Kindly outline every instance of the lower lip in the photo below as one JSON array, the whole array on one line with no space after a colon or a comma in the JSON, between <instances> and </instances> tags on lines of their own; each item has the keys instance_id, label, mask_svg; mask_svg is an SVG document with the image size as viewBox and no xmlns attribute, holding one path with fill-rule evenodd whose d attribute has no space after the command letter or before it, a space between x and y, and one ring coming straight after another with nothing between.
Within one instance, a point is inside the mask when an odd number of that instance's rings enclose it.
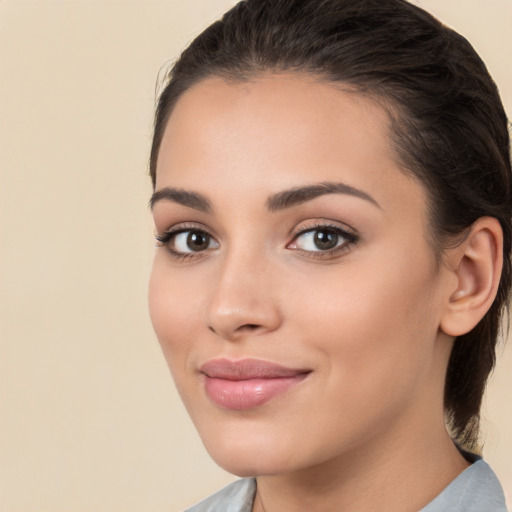
<instances>
[{"instance_id":1,"label":"lower lip","mask_svg":"<svg viewBox=\"0 0 512 512\"><path fill-rule=\"evenodd\" d=\"M304 380L307 374L299 374L299 375L288 377L266 378L259 378L243 380L231 380L216 378L205 376L205 387L206 393L210 400L219 406L225 409L236 410L246 410L264 404L279 395L284 393L288 390Z\"/></svg>"}]
</instances>

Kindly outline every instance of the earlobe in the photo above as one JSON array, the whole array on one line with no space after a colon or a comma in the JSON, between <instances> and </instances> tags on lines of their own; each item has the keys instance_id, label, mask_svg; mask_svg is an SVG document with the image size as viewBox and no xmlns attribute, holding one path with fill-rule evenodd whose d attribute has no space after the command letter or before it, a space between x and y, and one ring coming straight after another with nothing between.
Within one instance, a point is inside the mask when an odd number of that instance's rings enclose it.
<instances>
[{"instance_id":1,"label":"earlobe","mask_svg":"<svg viewBox=\"0 0 512 512\"><path fill-rule=\"evenodd\" d=\"M443 332L454 337L463 335L472 330L483 317L491 306L496 295L501 275L503 259L503 235L501 227L497 219L490 217L482 217L474 223L466 239L450 253L451 266L456 277L456 288L451 290L442 317L440 327Z\"/></svg>"}]
</instances>

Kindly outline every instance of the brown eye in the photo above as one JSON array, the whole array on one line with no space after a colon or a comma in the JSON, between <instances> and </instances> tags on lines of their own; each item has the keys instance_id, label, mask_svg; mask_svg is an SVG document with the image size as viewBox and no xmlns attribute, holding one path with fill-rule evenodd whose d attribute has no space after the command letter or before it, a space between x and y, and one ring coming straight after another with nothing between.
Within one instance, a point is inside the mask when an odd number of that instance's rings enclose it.
<instances>
[{"instance_id":1,"label":"brown eye","mask_svg":"<svg viewBox=\"0 0 512 512\"><path fill-rule=\"evenodd\" d=\"M330 227L321 227L302 232L296 237L291 247L292 248L310 252L314 252L329 251L341 246L352 241L351 236L338 229Z\"/></svg>"},{"instance_id":2,"label":"brown eye","mask_svg":"<svg viewBox=\"0 0 512 512\"><path fill-rule=\"evenodd\" d=\"M338 233L331 229L319 229L314 231L313 242L315 246L318 250L327 250L335 248L338 245L339 237Z\"/></svg>"},{"instance_id":3,"label":"brown eye","mask_svg":"<svg viewBox=\"0 0 512 512\"><path fill-rule=\"evenodd\" d=\"M156 237L160 245L166 247L171 254L176 255L192 255L212 249L215 249L219 247L218 242L206 231L199 229L178 229L175 231L170 231L161 236Z\"/></svg>"},{"instance_id":4,"label":"brown eye","mask_svg":"<svg viewBox=\"0 0 512 512\"><path fill-rule=\"evenodd\" d=\"M217 243L207 232L200 230L194 230L186 230L173 234L168 241L169 248L178 253L193 253L205 251L205 250L218 247Z\"/></svg>"},{"instance_id":5,"label":"brown eye","mask_svg":"<svg viewBox=\"0 0 512 512\"><path fill-rule=\"evenodd\" d=\"M297 250L303 257L308 257L314 259L325 259L336 258L341 255L359 241L359 236L356 234L337 226L326 224L317 224L300 231L286 248L293 250Z\"/></svg>"},{"instance_id":6,"label":"brown eye","mask_svg":"<svg viewBox=\"0 0 512 512\"><path fill-rule=\"evenodd\" d=\"M198 231L190 231L184 233L188 235L186 237L186 245L189 250L194 252L198 251L202 251L208 249L210 244L211 236L206 233ZM178 235L175 239L175 246L177 241Z\"/></svg>"}]
</instances>

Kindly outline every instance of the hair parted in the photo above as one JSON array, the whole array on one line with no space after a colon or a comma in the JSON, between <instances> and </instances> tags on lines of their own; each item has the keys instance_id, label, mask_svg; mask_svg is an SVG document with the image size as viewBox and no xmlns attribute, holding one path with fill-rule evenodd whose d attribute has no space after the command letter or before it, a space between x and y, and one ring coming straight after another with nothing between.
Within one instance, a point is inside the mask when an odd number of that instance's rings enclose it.
<instances>
[{"instance_id":1,"label":"hair parted","mask_svg":"<svg viewBox=\"0 0 512 512\"><path fill-rule=\"evenodd\" d=\"M402 167L422 182L428 192L432 242L440 253L445 245L464 233L481 216L491 216L499 219L504 235L504 265L497 297L487 314L472 331L456 340L449 363L445 386L445 413L454 439L467 450L476 449L478 442L480 408L487 379L494 366L501 321L507 307L511 288L512 198L512 179L508 122L497 89L484 64L468 41L421 9L404 0L246 0L239 3L199 35L184 52L168 73L157 105L149 172L155 185L158 154L166 123L178 99L189 88L207 77L216 76L227 80L244 81L265 73L294 72L313 75L324 81L345 87L375 99L390 115L390 135Z\"/></svg>"}]
</instances>

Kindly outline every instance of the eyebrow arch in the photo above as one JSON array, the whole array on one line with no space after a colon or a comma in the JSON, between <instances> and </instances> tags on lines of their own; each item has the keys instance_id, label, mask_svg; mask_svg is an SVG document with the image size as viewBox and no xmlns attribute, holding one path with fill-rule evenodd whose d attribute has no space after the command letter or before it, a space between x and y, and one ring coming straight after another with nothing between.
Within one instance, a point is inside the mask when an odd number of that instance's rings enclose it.
<instances>
[{"instance_id":1,"label":"eyebrow arch","mask_svg":"<svg viewBox=\"0 0 512 512\"><path fill-rule=\"evenodd\" d=\"M170 187L166 187L153 193L149 202L150 209L152 209L157 202L165 200L180 204L184 206L189 207L202 212L208 213L212 210L210 201L204 196L198 193Z\"/></svg>"},{"instance_id":2,"label":"eyebrow arch","mask_svg":"<svg viewBox=\"0 0 512 512\"><path fill-rule=\"evenodd\" d=\"M380 209L382 209L376 200L368 194L361 190L340 182L323 182L318 184L290 189L280 192L269 197L267 201L267 209L272 212L279 211L309 201L317 197L328 194L344 194L356 197L368 201Z\"/></svg>"}]
</instances>

